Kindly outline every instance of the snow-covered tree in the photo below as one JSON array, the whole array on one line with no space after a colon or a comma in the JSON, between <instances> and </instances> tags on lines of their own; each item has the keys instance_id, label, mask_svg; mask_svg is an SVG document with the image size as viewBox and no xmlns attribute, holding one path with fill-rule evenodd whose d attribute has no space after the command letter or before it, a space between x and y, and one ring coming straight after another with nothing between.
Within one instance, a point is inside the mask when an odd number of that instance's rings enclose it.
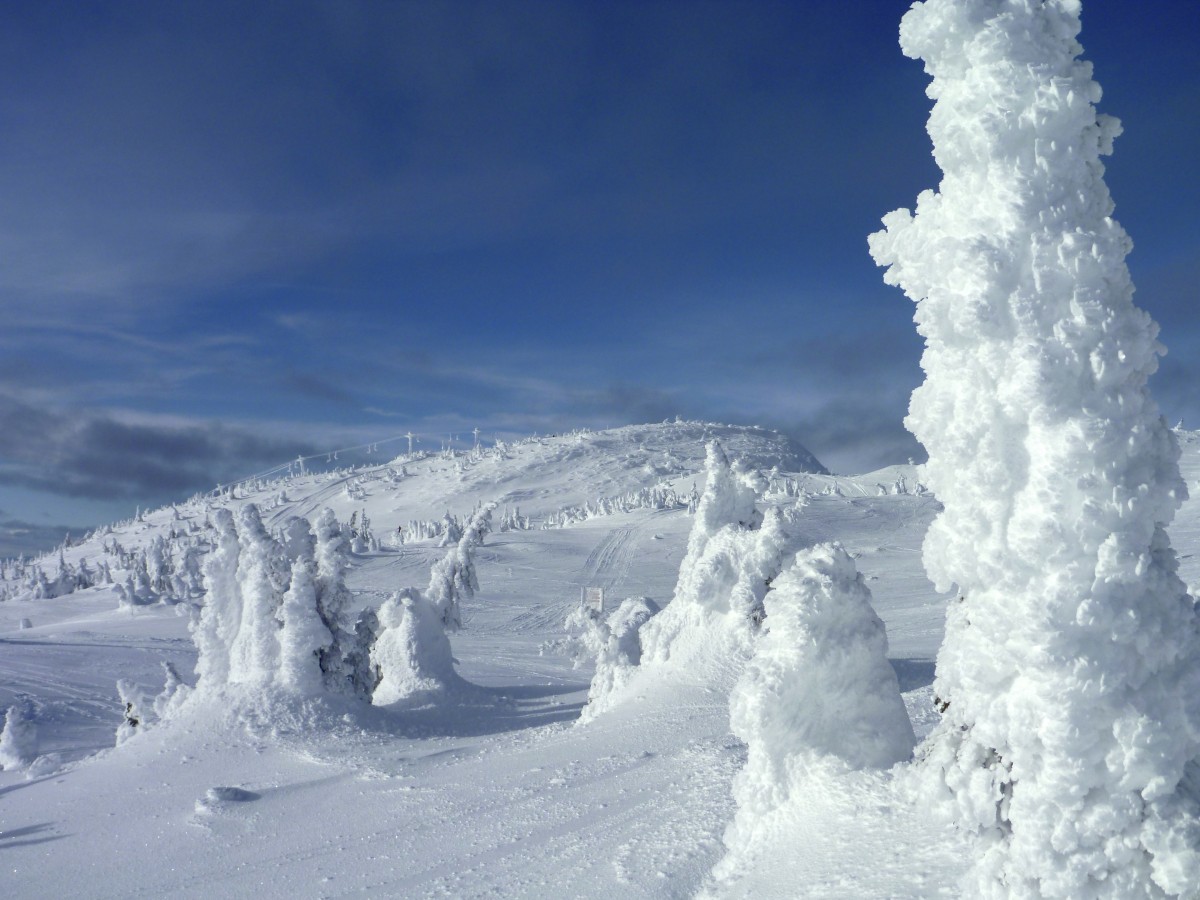
<instances>
[{"instance_id":1,"label":"snow-covered tree","mask_svg":"<svg viewBox=\"0 0 1200 900\"><path fill-rule=\"evenodd\" d=\"M641 629L642 666L674 662L694 670L696 675L711 666L714 676L724 679L731 670L727 664L731 654L746 659L763 618L762 601L770 585L782 567L789 542L779 512L770 509L765 517L755 506L760 490L766 487L766 479L737 463L731 465L720 446L712 441L707 452L705 489L700 497L672 602Z\"/></svg>"},{"instance_id":2,"label":"snow-covered tree","mask_svg":"<svg viewBox=\"0 0 1200 900\"><path fill-rule=\"evenodd\" d=\"M433 604L446 628L454 632L462 627L461 600L473 598L475 592L479 587L474 562L474 549L482 543L491 526L491 516L496 504L487 504L475 512L464 529L459 530L459 539L446 555L433 565L425 597Z\"/></svg>"},{"instance_id":3,"label":"snow-covered tree","mask_svg":"<svg viewBox=\"0 0 1200 900\"><path fill-rule=\"evenodd\" d=\"M378 635L370 650L370 662L379 679L371 697L374 705L387 705L422 694L440 692L453 685L459 680L454 670L452 653L440 610L418 590L408 589L385 601L378 611Z\"/></svg>"},{"instance_id":4,"label":"snow-covered tree","mask_svg":"<svg viewBox=\"0 0 1200 900\"><path fill-rule=\"evenodd\" d=\"M749 759L736 788L742 819L751 821L788 798L792 778L803 777L811 767L835 758L843 768L885 768L911 757L915 739L894 671L888 661L885 627L872 608L870 592L848 553L838 544L821 544L798 553L793 564L776 580L765 598L765 634L756 642L754 655L731 695L731 729L749 746Z\"/></svg>"},{"instance_id":5,"label":"snow-covered tree","mask_svg":"<svg viewBox=\"0 0 1200 900\"><path fill-rule=\"evenodd\" d=\"M374 632L374 640L370 647L365 675L361 649L348 656L346 666L364 680L378 679L371 701L377 705L387 705L417 694L442 691L461 682L455 671L447 632L462 627L460 600L472 597L479 587L474 565L474 550L489 529L494 503L479 508L459 533L459 539L431 568L430 581L426 591L408 587L387 601L379 609L377 623L360 622L359 632Z\"/></svg>"},{"instance_id":6,"label":"snow-covered tree","mask_svg":"<svg viewBox=\"0 0 1200 900\"><path fill-rule=\"evenodd\" d=\"M279 634L280 654L279 684L285 690L305 696L321 694L326 684L321 665L322 654L328 652L333 642L333 636L319 614L317 591L314 575L312 556L297 558L292 564L289 588L284 595L280 611L281 627Z\"/></svg>"},{"instance_id":7,"label":"snow-covered tree","mask_svg":"<svg viewBox=\"0 0 1200 900\"><path fill-rule=\"evenodd\" d=\"M456 518L447 511L443 518L442 522L441 539L439 543L439 547L448 547L458 543L462 536L462 530Z\"/></svg>"},{"instance_id":8,"label":"snow-covered tree","mask_svg":"<svg viewBox=\"0 0 1200 900\"><path fill-rule=\"evenodd\" d=\"M925 568L940 590L956 586L935 685L945 719L922 751L937 797L958 822L980 834L981 852L967 893L978 896L1111 897L1194 896L1200 885L1196 788L1200 783L1200 630L1165 529L1186 494L1178 469L1179 449L1146 388L1161 352L1155 323L1132 303L1133 288L1124 261L1131 242L1115 220L1099 157L1109 153L1120 125L1094 108L1101 91L1079 53L1079 0L929 0L914 5L900 25L903 52L925 61L934 105L928 128L943 175L940 189L919 195L916 212L891 212L870 242L873 257L916 304L926 381L914 394L906 423L930 453L925 476L944 507L925 539Z\"/></svg>"},{"instance_id":9,"label":"snow-covered tree","mask_svg":"<svg viewBox=\"0 0 1200 900\"><path fill-rule=\"evenodd\" d=\"M281 576L286 570L286 559L280 545L266 532L255 504L248 504L240 509L238 527L239 556L237 570L237 581L242 602L240 625L229 648L230 682L265 685L274 681L280 665L280 652L278 616L287 582Z\"/></svg>"},{"instance_id":10,"label":"snow-covered tree","mask_svg":"<svg viewBox=\"0 0 1200 900\"><path fill-rule=\"evenodd\" d=\"M641 628L660 612L660 606L652 599L645 597L631 597L625 599L605 620L597 621L589 633L595 652L595 670L589 690L588 704L580 721L588 721L606 708L609 699L617 694L632 678L642 660Z\"/></svg>"},{"instance_id":11,"label":"snow-covered tree","mask_svg":"<svg viewBox=\"0 0 1200 900\"><path fill-rule=\"evenodd\" d=\"M240 549L231 513L221 508L214 513L215 543L202 566L206 597L198 619L192 625L192 637L197 649L196 673L198 686L202 688L226 684L230 677L230 648L241 623L243 605L237 574Z\"/></svg>"},{"instance_id":12,"label":"snow-covered tree","mask_svg":"<svg viewBox=\"0 0 1200 900\"><path fill-rule=\"evenodd\" d=\"M348 678L352 686L356 684L355 665L345 666L344 661L349 654L364 656L369 645L355 648L355 637L344 632L342 624L350 594L345 584L345 577L349 564L349 544L331 509L325 507L319 515L315 527L315 546L317 609L322 622L333 637L332 642L320 654L321 669L332 686L344 687Z\"/></svg>"}]
</instances>

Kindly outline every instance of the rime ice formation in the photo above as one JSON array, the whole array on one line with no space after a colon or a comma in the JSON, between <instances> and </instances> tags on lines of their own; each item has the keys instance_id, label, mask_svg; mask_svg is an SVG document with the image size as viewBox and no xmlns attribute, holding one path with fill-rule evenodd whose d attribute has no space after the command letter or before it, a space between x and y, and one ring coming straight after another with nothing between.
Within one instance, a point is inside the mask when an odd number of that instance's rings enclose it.
<instances>
[{"instance_id":1,"label":"rime ice formation","mask_svg":"<svg viewBox=\"0 0 1200 900\"><path fill-rule=\"evenodd\" d=\"M606 618L586 607L580 606L568 620L568 628L574 626L578 630L577 645L580 652L595 659L595 668L581 722L589 721L608 707L610 698L618 694L636 672L642 657L641 628L660 612L660 606L648 597L631 597L626 599Z\"/></svg>"},{"instance_id":2,"label":"rime ice formation","mask_svg":"<svg viewBox=\"0 0 1200 900\"><path fill-rule=\"evenodd\" d=\"M805 795L813 779L833 782L839 773L863 768L886 768L911 757L915 739L896 676L888 660L885 627L871 606L871 594L850 555L839 544L823 544L799 552L765 597L765 633L756 641L754 654L730 696L731 728L748 746L748 762L733 784L739 812L724 837L730 853L717 872L719 878L743 868L764 834L788 829L788 821L805 816Z\"/></svg>"},{"instance_id":3,"label":"rime ice formation","mask_svg":"<svg viewBox=\"0 0 1200 900\"><path fill-rule=\"evenodd\" d=\"M643 664L659 665L671 661L689 668L694 663L700 667L733 649L747 653L762 616L762 601L771 581L780 571L788 541L777 510L771 509L765 517L754 506L763 479L737 462L731 465L720 446L713 441L707 449L705 490L699 502L672 602L640 630Z\"/></svg>"},{"instance_id":4,"label":"rime ice formation","mask_svg":"<svg viewBox=\"0 0 1200 900\"><path fill-rule=\"evenodd\" d=\"M354 676L361 674L355 661L366 652L357 635L346 632L339 624L345 602L345 538L333 514L327 509L319 516L315 537L304 520L290 521L283 544L267 533L255 504L242 507L237 527L229 511L218 510L215 517L216 542L203 567L207 598L192 632L197 649L197 690L205 696L233 684L258 690L271 689L296 697L315 697L330 693L364 693Z\"/></svg>"},{"instance_id":5,"label":"rime ice formation","mask_svg":"<svg viewBox=\"0 0 1200 900\"><path fill-rule=\"evenodd\" d=\"M1155 323L1131 302L1133 289L1124 261L1131 242L1115 220L1099 156L1109 153L1120 125L1094 108L1101 95L1088 63L1078 60L1079 0L927 0L908 11L900 28L904 54L924 60L935 105L927 125L944 178L938 191L922 192L915 212L893 211L870 241L872 256L915 303L927 381L913 394L907 425L928 449L927 481L945 507L924 542L926 570L942 590L956 584L961 599L951 604L936 685L946 716L922 752L944 808L982 838L969 894L984 896L1109 897L1195 895L1200 885L1195 793L1200 717L1200 643L1193 601L1184 588L1165 529L1186 494L1178 469L1179 449L1145 386L1161 352Z\"/></svg>"}]
</instances>

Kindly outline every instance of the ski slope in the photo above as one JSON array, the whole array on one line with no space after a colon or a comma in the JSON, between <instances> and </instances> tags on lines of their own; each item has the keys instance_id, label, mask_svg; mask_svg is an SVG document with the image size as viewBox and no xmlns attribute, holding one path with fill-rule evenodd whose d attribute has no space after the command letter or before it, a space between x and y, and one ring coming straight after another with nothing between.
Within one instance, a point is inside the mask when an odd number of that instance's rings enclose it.
<instances>
[{"instance_id":1,"label":"ski slope","mask_svg":"<svg viewBox=\"0 0 1200 900\"><path fill-rule=\"evenodd\" d=\"M168 660L189 680L196 655L187 631L190 603L119 608L114 586L94 587L58 598L0 602L0 707L26 695L36 702L40 757L26 772L0 771L0 885L5 896L506 897L904 897L952 896L965 862L961 845L926 821L887 773L863 773L812 785L811 818L800 832L775 835L755 873L716 883L711 874L724 855L722 835L734 812L731 784L746 755L730 731L728 695L737 667L664 679L585 725L577 723L592 672L541 650L579 601L580 587L602 587L613 601L632 595L670 601L691 523L687 508L619 510L543 531L536 524L559 511L661 485L686 495L700 476L709 438L776 479L766 501L783 509L796 545L837 539L855 556L888 631L891 659L918 738L931 728L933 663L942 633L943 603L923 575L919 545L938 504L928 493L879 493L900 478L915 488L920 471L904 465L853 478L827 475L803 448L762 430L677 423L540 438L495 451L411 457L351 471L312 472L151 513L65 551L67 562L101 560L103 543L116 538L127 549L204 519L207 509L258 502L269 526L331 506L342 521L365 510L383 547L354 556L349 584L359 605L376 605L397 589L423 583L440 551L435 539L390 546L388 537L405 522L468 514L481 501L521 509L534 528L492 532L476 557L481 591L465 606L466 629L450 637L461 675L478 689L444 705L398 711L368 708L346 717L304 707L265 721L206 706L185 721L162 722L113 747L122 712L115 684L121 678L157 692ZM1172 532L1188 583L1200 582L1200 513L1187 503ZM1181 432L1186 482L1200 496L1200 437Z\"/></svg>"}]
</instances>

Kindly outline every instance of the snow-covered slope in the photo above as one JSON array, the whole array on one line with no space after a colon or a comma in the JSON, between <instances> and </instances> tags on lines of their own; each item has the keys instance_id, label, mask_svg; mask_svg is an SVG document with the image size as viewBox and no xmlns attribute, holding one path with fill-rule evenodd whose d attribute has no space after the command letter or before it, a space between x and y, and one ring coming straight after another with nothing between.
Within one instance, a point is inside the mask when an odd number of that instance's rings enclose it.
<instances>
[{"instance_id":1,"label":"snow-covered slope","mask_svg":"<svg viewBox=\"0 0 1200 900\"><path fill-rule=\"evenodd\" d=\"M5 895L27 897L98 896L691 896L705 889L749 896L931 896L952 891L962 864L955 848L913 814L885 810L895 798L871 776L815 794L803 852L788 855L787 879L713 884L710 874L725 852L721 839L734 814L732 779L745 762L745 749L730 731L728 696L708 684L665 679L586 724L577 724L591 672L540 648L559 634L583 587L603 587L609 599L645 595L665 605L671 598L692 522L688 507L694 483L703 490L704 442L711 438L764 472L765 505L778 508L794 545L839 540L855 559L888 631L891 659L918 738L932 727L932 662L942 634L943 604L923 575L918 548L937 501L919 490L920 471L904 465L861 477L829 477L803 448L762 430L679 423L549 437L455 456L430 455L357 470L302 474L153 512L63 551L68 569L108 567L114 581L48 599L9 599L0 603L0 707L32 699L39 757L27 770L0 772L0 847ZM200 597L165 589L169 602L120 605L116 588L127 576L121 566L162 537L203 550L213 509L258 503L270 528L330 505L342 521L366 512L377 548L355 553L348 582L358 606L375 605L399 588L424 584L440 551L437 537L398 543L397 526L468 514L478 503L497 502L512 526L491 533L475 557L481 590L464 606L466 628L450 637L461 675L479 689L451 703L398 711L372 708L340 720L300 706L286 716L249 724L229 710L199 706L190 717L155 724L114 748L114 733L123 716L116 681L141 685L150 696L163 685L162 661L172 662L189 682L196 654L186 624ZM1200 518L1188 503L1173 531L1189 583L1199 581ZM1200 479L1200 440L1183 434L1188 486ZM48 582L56 577L57 555L43 561Z\"/></svg>"}]
</instances>

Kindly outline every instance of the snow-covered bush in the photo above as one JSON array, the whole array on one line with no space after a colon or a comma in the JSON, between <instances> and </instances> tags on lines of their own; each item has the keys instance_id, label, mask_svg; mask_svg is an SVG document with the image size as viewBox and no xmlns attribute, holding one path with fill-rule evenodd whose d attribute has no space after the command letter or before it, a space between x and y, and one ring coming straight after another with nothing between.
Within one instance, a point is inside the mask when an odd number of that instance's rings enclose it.
<instances>
[{"instance_id":1,"label":"snow-covered bush","mask_svg":"<svg viewBox=\"0 0 1200 900\"><path fill-rule=\"evenodd\" d=\"M451 649L439 608L418 590L408 589L385 601L378 611L379 633L370 650L370 661L379 678L372 696L372 704L387 705L419 695L441 692L457 683L459 679L454 670Z\"/></svg>"},{"instance_id":2,"label":"snow-covered bush","mask_svg":"<svg viewBox=\"0 0 1200 900\"><path fill-rule=\"evenodd\" d=\"M642 660L641 628L661 611L657 602L645 597L626 598L600 625L595 655L595 670L589 691L588 702L580 720L587 721L607 708L609 698L617 696L633 676Z\"/></svg>"},{"instance_id":3,"label":"snow-covered bush","mask_svg":"<svg viewBox=\"0 0 1200 900\"><path fill-rule=\"evenodd\" d=\"M27 768L37 757L38 745L36 719L33 702L27 698L23 698L8 708L3 729L0 733L0 769L13 771Z\"/></svg>"},{"instance_id":4,"label":"snow-covered bush","mask_svg":"<svg viewBox=\"0 0 1200 900\"><path fill-rule=\"evenodd\" d=\"M730 852L717 874L735 872L760 839L793 816L801 815L805 787L846 770L889 767L910 757L915 739L895 674L887 658L887 640L883 623L872 609L870 592L849 554L838 544L824 544L799 552L793 564L776 580L765 599L765 632L756 643L753 657L730 695L731 730L748 746L748 760L733 787L739 810L724 839Z\"/></svg>"},{"instance_id":5,"label":"snow-covered bush","mask_svg":"<svg viewBox=\"0 0 1200 900\"><path fill-rule=\"evenodd\" d=\"M935 102L928 128L944 176L939 191L921 193L915 213L891 212L870 242L873 257L916 304L926 380L913 396L907 425L929 451L925 476L944 508L929 530L924 551L926 570L942 591L956 585L935 685L945 717L922 751L932 801L980 837L980 856L965 892L974 896L1111 897L1194 896L1200 885L1197 758L1200 750L1200 631L1193 599L1187 594L1165 529L1187 492L1178 470L1178 446L1146 389L1161 352L1155 323L1132 303L1132 286L1124 259L1132 244L1115 219L1100 157L1110 152L1120 124L1093 108L1101 95L1088 63L1078 61L1079 0L927 0L908 11L900 28L903 52L925 61Z\"/></svg>"},{"instance_id":6,"label":"snow-covered bush","mask_svg":"<svg viewBox=\"0 0 1200 900\"><path fill-rule=\"evenodd\" d=\"M138 733L143 728L144 718L145 694L137 684L124 680L119 680L117 684L118 694L122 709L122 720L116 731L116 744L120 745Z\"/></svg>"}]
</instances>

